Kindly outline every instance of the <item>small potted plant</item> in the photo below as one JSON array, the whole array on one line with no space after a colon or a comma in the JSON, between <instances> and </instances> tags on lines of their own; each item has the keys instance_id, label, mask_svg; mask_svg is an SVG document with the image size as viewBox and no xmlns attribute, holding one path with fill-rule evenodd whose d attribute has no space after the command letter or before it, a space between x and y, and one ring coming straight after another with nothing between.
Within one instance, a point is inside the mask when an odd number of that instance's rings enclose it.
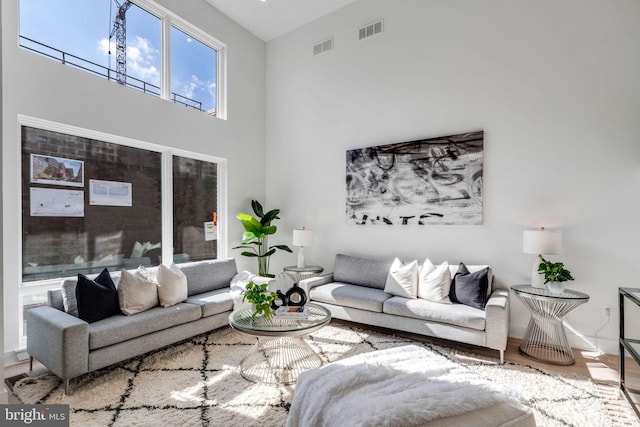
<instances>
[{"instance_id":1,"label":"small potted plant","mask_svg":"<svg viewBox=\"0 0 640 427\"><path fill-rule=\"evenodd\" d=\"M271 320L272 314L272 302L278 297L277 293L268 290L268 283L262 284L258 284L251 282L246 285L245 290L242 291L242 302L246 301L252 304L254 309L252 316L253 317L260 315L264 316L267 320Z\"/></svg>"},{"instance_id":2,"label":"small potted plant","mask_svg":"<svg viewBox=\"0 0 640 427\"><path fill-rule=\"evenodd\" d=\"M543 274L545 279L544 283L547 284L549 291L555 294L563 293L564 289L564 285L563 282L569 281L574 279L570 272L564 268L564 264L561 262L550 262L542 257L542 261L539 266L538 269L539 274Z\"/></svg>"}]
</instances>

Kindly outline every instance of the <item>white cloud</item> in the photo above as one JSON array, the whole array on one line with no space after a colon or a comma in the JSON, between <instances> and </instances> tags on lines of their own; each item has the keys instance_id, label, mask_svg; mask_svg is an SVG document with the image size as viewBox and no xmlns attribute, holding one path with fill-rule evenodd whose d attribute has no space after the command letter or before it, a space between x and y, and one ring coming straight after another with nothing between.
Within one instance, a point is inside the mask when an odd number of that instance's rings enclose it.
<instances>
[{"instance_id":1,"label":"white cloud","mask_svg":"<svg viewBox=\"0 0 640 427\"><path fill-rule=\"evenodd\" d=\"M137 35L133 40L129 41L126 49L127 61L127 75L137 78L145 82L159 86L160 82L160 70L153 64L159 64L159 50L153 47L152 43L148 40ZM116 54L116 45L113 39L110 44L108 38L102 38L98 43L99 50L105 54L111 51L111 56L115 58ZM111 67L115 67L114 63Z\"/></svg>"}]
</instances>

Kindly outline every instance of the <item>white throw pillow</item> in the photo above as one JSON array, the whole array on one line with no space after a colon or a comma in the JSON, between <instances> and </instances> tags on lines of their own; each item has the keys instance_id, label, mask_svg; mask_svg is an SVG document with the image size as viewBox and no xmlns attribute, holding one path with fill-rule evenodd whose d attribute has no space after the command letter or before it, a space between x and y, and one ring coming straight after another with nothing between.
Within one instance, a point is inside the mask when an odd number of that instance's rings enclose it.
<instances>
[{"instance_id":1,"label":"white throw pillow","mask_svg":"<svg viewBox=\"0 0 640 427\"><path fill-rule=\"evenodd\" d=\"M437 267L427 258L424 262L419 275L418 292L418 297L429 301L446 304L452 304L449 295L452 279L447 260Z\"/></svg>"},{"instance_id":2,"label":"white throw pillow","mask_svg":"<svg viewBox=\"0 0 640 427\"><path fill-rule=\"evenodd\" d=\"M120 282L118 286L118 296L120 309L124 315L131 315L145 311L158 305L158 288L156 283L143 277L137 273L133 274L122 268Z\"/></svg>"},{"instance_id":3,"label":"white throw pillow","mask_svg":"<svg viewBox=\"0 0 640 427\"><path fill-rule=\"evenodd\" d=\"M156 275L158 290L158 295L161 307L168 307L184 301L188 298L187 278L185 274L172 263L169 268L162 264L158 268Z\"/></svg>"},{"instance_id":4,"label":"white throw pillow","mask_svg":"<svg viewBox=\"0 0 640 427\"><path fill-rule=\"evenodd\" d=\"M418 266L417 259L405 265L397 258L396 258L390 268L386 281L384 291L393 295L413 299L417 298L418 276Z\"/></svg>"}]
</instances>

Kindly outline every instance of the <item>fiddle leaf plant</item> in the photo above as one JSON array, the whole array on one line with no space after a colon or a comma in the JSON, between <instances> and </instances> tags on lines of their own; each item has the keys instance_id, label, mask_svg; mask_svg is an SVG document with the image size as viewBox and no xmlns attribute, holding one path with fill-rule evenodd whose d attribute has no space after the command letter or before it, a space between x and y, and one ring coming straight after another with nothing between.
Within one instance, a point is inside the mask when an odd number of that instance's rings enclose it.
<instances>
[{"instance_id":1,"label":"fiddle leaf plant","mask_svg":"<svg viewBox=\"0 0 640 427\"><path fill-rule=\"evenodd\" d=\"M254 305L255 308L252 317L259 315L263 315L267 320L271 320L272 314L272 303L277 297L277 293L268 290L268 283L258 285L258 284L251 282L246 285L245 290L242 291L242 302L246 301Z\"/></svg>"},{"instance_id":2,"label":"fiddle leaf plant","mask_svg":"<svg viewBox=\"0 0 640 427\"><path fill-rule=\"evenodd\" d=\"M254 213L257 217L244 213L239 213L235 216L242 224L245 230L242 236L242 244L232 249L248 249L240 253L242 256L258 258L258 275L265 277L275 277L275 275L269 274L269 261L271 256L278 250L283 250L292 253L292 250L286 245L278 245L268 246L268 240L269 236L275 234L277 230L276 226L270 223L276 219L280 219L278 215L280 211L279 209L274 209L265 213L261 204L257 200L252 200L251 205Z\"/></svg>"},{"instance_id":3,"label":"fiddle leaf plant","mask_svg":"<svg viewBox=\"0 0 640 427\"><path fill-rule=\"evenodd\" d=\"M573 276L568 270L564 268L564 264L562 262L558 262L554 263L547 260L542 257L542 261L539 266L538 269L539 274L543 274L545 279L545 284L552 282L563 282L567 281L574 280Z\"/></svg>"}]
</instances>

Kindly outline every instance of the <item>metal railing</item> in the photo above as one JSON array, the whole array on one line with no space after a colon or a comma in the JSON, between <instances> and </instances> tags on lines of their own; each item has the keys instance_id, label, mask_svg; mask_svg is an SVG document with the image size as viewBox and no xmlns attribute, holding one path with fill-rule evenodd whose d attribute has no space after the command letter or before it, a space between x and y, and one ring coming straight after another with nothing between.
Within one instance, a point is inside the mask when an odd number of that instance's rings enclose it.
<instances>
[{"instance_id":1,"label":"metal railing","mask_svg":"<svg viewBox=\"0 0 640 427\"><path fill-rule=\"evenodd\" d=\"M125 82L117 81L117 72L112 69L42 43L20 35L20 46L25 49L29 50L60 62L65 65L69 65L107 79L115 81L126 86L154 96L160 97L161 91L159 86L144 81L133 76L125 75ZM177 104L200 111L204 111L202 108L202 102L198 101L172 91L170 101Z\"/></svg>"}]
</instances>

